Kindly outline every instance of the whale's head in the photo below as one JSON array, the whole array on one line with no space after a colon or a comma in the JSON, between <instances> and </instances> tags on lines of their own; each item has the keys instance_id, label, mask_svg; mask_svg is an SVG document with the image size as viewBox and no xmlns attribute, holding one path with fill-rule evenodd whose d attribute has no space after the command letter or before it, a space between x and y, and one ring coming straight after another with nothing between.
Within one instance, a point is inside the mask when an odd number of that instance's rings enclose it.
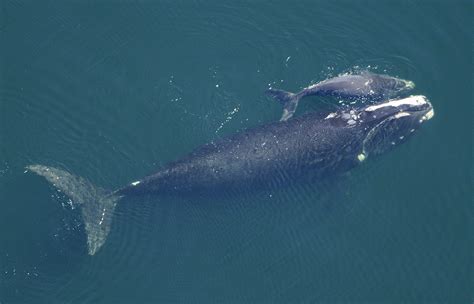
<instances>
[{"instance_id":1,"label":"whale's head","mask_svg":"<svg viewBox=\"0 0 474 304\"><path fill-rule=\"evenodd\" d=\"M405 141L410 137L428 120L434 116L434 111L432 106L425 96L419 95L415 96L410 96L406 98L390 100L382 103L368 106L360 110L358 114L360 125L362 128L363 139L362 150L358 157L360 161L364 160L368 155L374 155L382 153L392 148Z\"/></svg>"},{"instance_id":2,"label":"whale's head","mask_svg":"<svg viewBox=\"0 0 474 304\"><path fill-rule=\"evenodd\" d=\"M403 95L409 91L415 88L415 82L390 76L386 75L374 75L374 86L377 86L379 91L384 93L381 94L387 97Z\"/></svg>"}]
</instances>

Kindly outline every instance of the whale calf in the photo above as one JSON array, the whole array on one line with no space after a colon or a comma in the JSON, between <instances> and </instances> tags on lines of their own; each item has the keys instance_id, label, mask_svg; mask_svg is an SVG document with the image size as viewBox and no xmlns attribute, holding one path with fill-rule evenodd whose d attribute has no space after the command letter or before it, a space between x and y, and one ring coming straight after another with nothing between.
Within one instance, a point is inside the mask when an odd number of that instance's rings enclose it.
<instances>
[{"instance_id":1,"label":"whale calf","mask_svg":"<svg viewBox=\"0 0 474 304\"><path fill-rule=\"evenodd\" d=\"M411 81L401 79L386 75L372 73L367 71L363 71L358 74L348 74L328 79L313 85L307 87L297 93L293 93L277 89L267 89L266 94L274 98L278 101L282 103L284 108L281 120L288 120L295 113L299 100L304 97L314 95L321 96L331 96L349 99L369 98L372 100L388 99L414 88L415 84Z\"/></svg>"},{"instance_id":2,"label":"whale calf","mask_svg":"<svg viewBox=\"0 0 474 304\"><path fill-rule=\"evenodd\" d=\"M114 208L119 200L126 197L138 197L150 195L166 196L201 195L221 193L238 195L241 191L257 191L280 188L292 183L309 182L332 175L343 173L365 161L369 156L380 154L407 140L425 121L433 117L434 113L433 107L426 97L419 95L400 99L396 99L360 108L344 109L329 113L315 112L306 114L284 122L274 122L258 126L201 146L182 158L165 165L155 173L131 183L114 191L108 191L92 184L87 179L76 176L61 169L42 165L31 165L26 168L45 178L71 198L74 203L79 205L85 225L89 255L95 254L104 243L109 232Z\"/></svg>"}]
</instances>

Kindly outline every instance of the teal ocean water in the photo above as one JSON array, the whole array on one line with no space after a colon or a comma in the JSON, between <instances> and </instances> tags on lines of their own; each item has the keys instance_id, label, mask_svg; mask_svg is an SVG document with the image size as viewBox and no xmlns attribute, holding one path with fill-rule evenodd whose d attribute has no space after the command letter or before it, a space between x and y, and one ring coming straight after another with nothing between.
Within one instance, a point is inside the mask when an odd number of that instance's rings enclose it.
<instances>
[{"instance_id":1,"label":"teal ocean water","mask_svg":"<svg viewBox=\"0 0 474 304\"><path fill-rule=\"evenodd\" d=\"M473 81L472 77L473 1L463 1L261 1L2 1L0 13L0 304L9 303L335 303L473 303L473 172ZM58 167L83 177L104 188L115 189L148 174L167 162L177 159L199 145L243 129L279 119L282 107L262 94L270 86L295 91L320 80L362 68L415 81L414 93L428 96L437 114L412 139L380 158L370 159L347 175L318 183L228 199L158 198L121 202L114 214L111 232L103 248L95 256L88 256L84 226L77 206L43 179L24 170L27 165L38 163ZM337 100L312 97L301 104L296 114L338 106Z\"/></svg>"}]
</instances>

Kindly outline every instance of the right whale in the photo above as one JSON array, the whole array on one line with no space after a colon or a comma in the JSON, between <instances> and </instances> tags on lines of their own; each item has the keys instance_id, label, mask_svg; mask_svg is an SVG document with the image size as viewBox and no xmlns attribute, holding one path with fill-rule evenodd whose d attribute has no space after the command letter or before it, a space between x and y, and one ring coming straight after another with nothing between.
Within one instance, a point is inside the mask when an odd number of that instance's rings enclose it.
<instances>
[{"instance_id":1,"label":"right whale","mask_svg":"<svg viewBox=\"0 0 474 304\"><path fill-rule=\"evenodd\" d=\"M433 107L426 97L420 95L349 109L340 109L334 113L318 112L308 113L284 122L273 122L253 127L200 146L188 154L159 168L154 172L114 191L109 191L94 185L86 179L61 169L37 164L28 166L27 169L45 178L70 198L74 205L80 207L87 237L88 251L90 255L94 255L104 243L110 230L112 219L117 202L123 198L154 196L203 197L223 194L236 195L252 192L279 189L295 183L316 183L321 179L345 173L361 164L369 157L380 155L404 142L419 129L424 122L432 118L434 114Z\"/></svg>"},{"instance_id":2,"label":"right whale","mask_svg":"<svg viewBox=\"0 0 474 304\"><path fill-rule=\"evenodd\" d=\"M297 107L299 100L304 97L313 95L322 96L332 96L347 99L354 99L369 98L373 101L388 99L413 89L416 85L411 81L401 79L387 75L377 74L366 71L363 71L357 74L346 74L325 80L307 87L297 93L293 93L277 89L268 89L265 93L282 103L284 108L282 116L280 120L285 121L292 117Z\"/></svg>"}]
</instances>

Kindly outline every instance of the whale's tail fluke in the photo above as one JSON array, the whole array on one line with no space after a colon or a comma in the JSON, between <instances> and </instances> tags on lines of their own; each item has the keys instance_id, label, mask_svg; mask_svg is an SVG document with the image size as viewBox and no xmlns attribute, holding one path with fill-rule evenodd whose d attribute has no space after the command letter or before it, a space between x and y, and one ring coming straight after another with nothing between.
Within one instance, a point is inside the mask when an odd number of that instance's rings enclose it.
<instances>
[{"instance_id":1,"label":"whale's tail fluke","mask_svg":"<svg viewBox=\"0 0 474 304\"><path fill-rule=\"evenodd\" d=\"M93 256L101 247L104 243L110 230L113 212L117 202L122 197L109 192L104 189L95 186L86 179L73 175L63 170L51 167L47 167L42 165L29 165L27 169L43 177L58 189L66 194L73 202L79 206L85 226L87 237L88 253Z\"/></svg>"},{"instance_id":2,"label":"whale's tail fluke","mask_svg":"<svg viewBox=\"0 0 474 304\"><path fill-rule=\"evenodd\" d=\"M301 97L301 95L277 89L268 89L265 93L269 96L280 102L283 106L283 113L280 121L285 121L292 117L297 107L299 101Z\"/></svg>"}]
</instances>

